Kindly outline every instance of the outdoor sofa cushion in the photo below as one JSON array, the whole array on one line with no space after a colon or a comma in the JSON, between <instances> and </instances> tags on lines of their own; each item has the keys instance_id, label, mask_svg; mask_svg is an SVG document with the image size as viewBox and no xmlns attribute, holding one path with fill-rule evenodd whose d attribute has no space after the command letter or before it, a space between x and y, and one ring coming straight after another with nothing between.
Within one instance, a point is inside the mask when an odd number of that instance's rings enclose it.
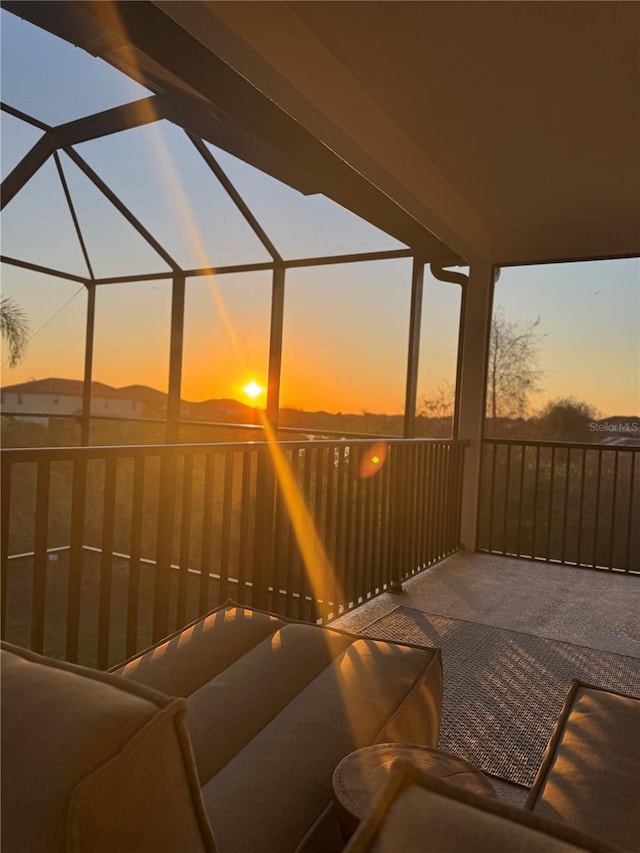
<instances>
[{"instance_id":1,"label":"outdoor sofa cushion","mask_svg":"<svg viewBox=\"0 0 640 853\"><path fill-rule=\"evenodd\" d=\"M575 680L566 699L526 805L537 814L570 824L628 850L640 850L640 700Z\"/></svg>"},{"instance_id":2,"label":"outdoor sofa cushion","mask_svg":"<svg viewBox=\"0 0 640 853\"><path fill-rule=\"evenodd\" d=\"M389 780L368 816L360 825L346 848L345 853L478 853L619 853L619 849L568 826L542 817L492 798L485 798L422 772L405 759L398 759L392 766Z\"/></svg>"},{"instance_id":3,"label":"outdoor sofa cushion","mask_svg":"<svg viewBox=\"0 0 640 853\"><path fill-rule=\"evenodd\" d=\"M215 842L204 810L190 744L185 727L185 702L116 676L47 658L3 642L1 653L2 680L2 850L29 853L83 851L94 853L215 853Z\"/></svg>"},{"instance_id":4,"label":"outdoor sofa cushion","mask_svg":"<svg viewBox=\"0 0 640 853\"><path fill-rule=\"evenodd\" d=\"M435 747L438 737L442 689L440 650L365 639L329 628L296 622L230 602L119 668L121 676L186 699L188 726L196 759L206 809L221 853L285 853L300 850L341 850L343 843L333 809L332 774L339 761L352 750L377 742L412 742Z\"/></svg>"}]
</instances>

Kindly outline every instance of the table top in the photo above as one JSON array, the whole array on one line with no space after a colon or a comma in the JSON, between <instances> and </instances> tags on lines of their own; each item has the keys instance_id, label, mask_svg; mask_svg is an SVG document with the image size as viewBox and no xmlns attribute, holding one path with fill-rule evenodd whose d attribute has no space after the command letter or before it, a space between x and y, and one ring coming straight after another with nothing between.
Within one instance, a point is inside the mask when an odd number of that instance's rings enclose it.
<instances>
[{"instance_id":1,"label":"table top","mask_svg":"<svg viewBox=\"0 0 640 853\"><path fill-rule=\"evenodd\" d=\"M351 753L338 764L333 776L334 795L347 830L353 831L358 822L368 813L373 800L385 786L393 761L399 758L406 759L421 770L467 790L486 796L495 797L495 791L486 776L477 768L465 760L451 754L418 745L386 743L369 746Z\"/></svg>"}]
</instances>

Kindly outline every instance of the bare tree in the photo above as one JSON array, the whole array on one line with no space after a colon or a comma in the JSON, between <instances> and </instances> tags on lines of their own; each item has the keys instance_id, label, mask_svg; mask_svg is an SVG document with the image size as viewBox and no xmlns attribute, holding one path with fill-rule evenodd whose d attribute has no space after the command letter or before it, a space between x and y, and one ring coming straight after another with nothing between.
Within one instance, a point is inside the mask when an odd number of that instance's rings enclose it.
<instances>
[{"instance_id":1,"label":"bare tree","mask_svg":"<svg viewBox=\"0 0 640 853\"><path fill-rule=\"evenodd\" d=\"M490 337L487 382L487 415L495 422L497 417L524 417L528 410L530 397L540 390L538 382L543 372L536 368L542 337L539 332L540 317L528 324L507 317L499 305L494 311Z\"/></svg>"},{"instance_id":2,"label":"bare tree","mask_svg":"<svg viewBox=\"0 0 640 853\"><path fill-rule=\"evenodd\" d=\"M438 387L433 390L429 396L425 396L420 400L419 409L419 414L429 417L442 418L452 418L455 402L455 386L450 380L443 380Z\"/></svg>"},{"instance_id":3,"label":"bare tree","mask_svg":"<svg viewBox=\"0 0 640 853\"><path fill-rule=\"evenodd\" d=\"M30 328L28 319L25 313L18 303L11 297L1 296L0 301L0 333L2 338L7 344L9 351L8 363L11 368L15 367L23 357L29 340Z\"/></svg>"}]
</instances>

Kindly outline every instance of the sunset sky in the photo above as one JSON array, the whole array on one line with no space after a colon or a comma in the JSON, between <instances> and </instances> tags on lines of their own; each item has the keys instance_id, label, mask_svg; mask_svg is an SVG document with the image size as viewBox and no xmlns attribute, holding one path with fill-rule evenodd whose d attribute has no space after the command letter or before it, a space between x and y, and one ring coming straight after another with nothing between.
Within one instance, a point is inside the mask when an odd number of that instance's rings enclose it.
<instances>
[{"instance_id":1,"label":"sunset sky","mask_svg":"<svg viewBox=\"0 0 640 853\"><path fill-rule=\"evenodd\" d=\"M349 412L400 412L403 408L412 261L401 259L291 270L287 272L281 404L302 408ZM534 402L539 408L548 399L571 396L592 403L603 415L640 413L640 260L623 260L504 269L496 286L496 300L510 317L529 324L539 316L541 394ZM77 150L184 268L270 260L266 252L181 130L164 121L77 146ZM271 277L269 271L189 279L187 289L182 397L188 400L242 396L242 387L251 380L266 385ZM105 64L2 11L2 100L47 123L56 124L146 96L147 91ZM305 197L220 150L210 148L284 258L293 258L403 248L401 244L321 196ZM149 283L106 285L98 290L94 379L118 386L139 383L167 390L170 284L170 279ZM2 293L16 297L29 316L33 334L24 363L12 371L3 366L2 385L52 376L82 377L86 296L83 285L3 265L2 269ZM53 161L49 160L6 208L2 222L2 253L81 275L87 273ZM166 266L65 155L60 155L97 276L167 271ZM426 275L418 398L432 396L438 387L455 379L459 298L458 286L439 282ZM39 132L2 112L2 178L6 175L37 140Z\"/></svg>"}]
</instances>

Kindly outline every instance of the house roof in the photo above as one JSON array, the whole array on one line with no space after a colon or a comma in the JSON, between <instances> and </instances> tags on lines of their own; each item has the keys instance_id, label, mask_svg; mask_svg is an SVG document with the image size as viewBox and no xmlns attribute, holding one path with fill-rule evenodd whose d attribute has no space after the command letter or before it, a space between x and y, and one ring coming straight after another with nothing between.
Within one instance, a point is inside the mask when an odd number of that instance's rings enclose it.
<instances>
[{"instance_id":1,"label":"house roof","mask_svg":"<svg viewBox=\"0 0 640 853\"><path fill-rule=\"evenodd\" d=\"M1 387L3 393L20 393L64 395L82 397L83 393L83 381L81 380L53 377L30 381ZM120 388L116 388L105 383L93 381L91 385L92 396L97 397L115 399L132 399L153 402L166 399L167 394L144 385L133 385Z\"/></svg>"}]
</instances>

